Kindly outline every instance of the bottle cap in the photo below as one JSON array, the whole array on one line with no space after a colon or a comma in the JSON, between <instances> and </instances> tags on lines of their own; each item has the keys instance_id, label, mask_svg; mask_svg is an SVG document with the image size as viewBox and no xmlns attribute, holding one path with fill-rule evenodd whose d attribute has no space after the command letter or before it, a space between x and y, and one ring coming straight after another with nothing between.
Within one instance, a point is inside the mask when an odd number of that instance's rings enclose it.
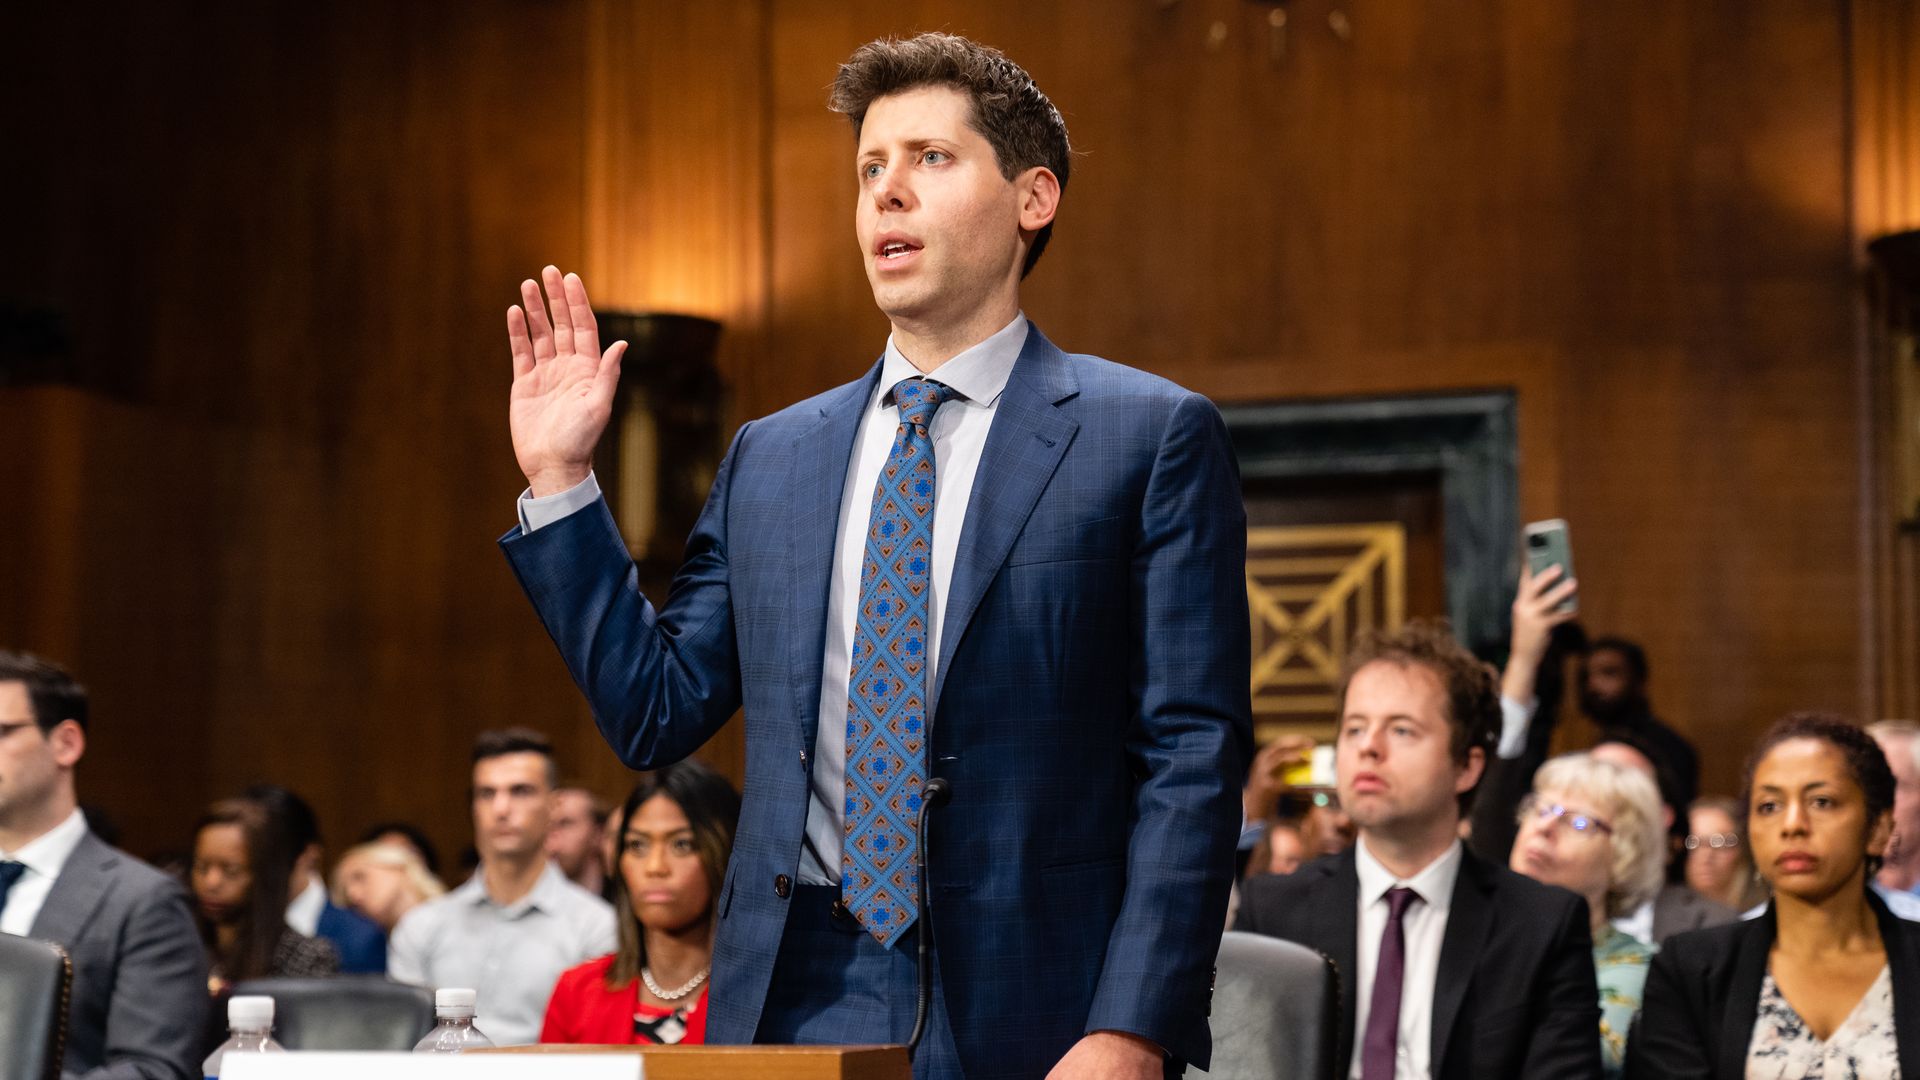
<instances>
[{"instance_id":1,"label":"bottle cap","mask_svg":"<svg viewBox=\"0 0 1920 1080\"><path fill-rule=\"evenodd\" d=\"M437 1012L471 1016L475 1010L477 999L476 990L467 988L441 988L436 991L435 1003Z\"/></svg>"},{"instance_id":2,"label":"bottle cap","mask_svg":"<svg viewBox=\"0 0 1920 1080\"><path fill-rule=\"evenodd\" d=\"M274 999L269 996L235 996L230 999L228 1005L229 1027L271 1027L275 1009Z\"/></svg>"}]
</instances>

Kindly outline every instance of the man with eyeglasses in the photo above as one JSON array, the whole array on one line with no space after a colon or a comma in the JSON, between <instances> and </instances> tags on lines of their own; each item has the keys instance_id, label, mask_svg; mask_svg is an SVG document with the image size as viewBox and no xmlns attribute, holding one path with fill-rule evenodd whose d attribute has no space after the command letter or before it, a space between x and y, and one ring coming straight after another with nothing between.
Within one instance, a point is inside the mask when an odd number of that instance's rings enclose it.
<instances>
[{"instance_id":1,"label":"man with eyeglasses","mask_svg":"<svg viewBox=\"0 0 1920 1080\"><path fill-rule=\"evenodd\" d=\"M0 932L56 942L70 953L73 972L61 1075L68 1080L181 1080L196 1075L208 1005L206 958L185 892L178 882L96 837L76 803L75 769L88 748L89 693L64 669L30 654L0 650Z\"/></svg>"},{"instance_id":2,"label":"man with eyeglasses","mask_svg":"<svg viewBox=\"0 0 1920 1080\"><path fill-rule=\"evenodd\" d=\"M1365 634L1351 649L1339 698L1336 768L1339 802L1359 828L1353 850L1316 861L1291 875L1248 880L1235 928L1305 943L1335 960L1343 996L1337 1058L1349 1080L1385 1080L1602 1076L1596 1032L1600 1017L1586 901L1565 890L1533 881L1466 851L1457 834L1497 741L1501 715L1494 674L1437 625L1416 622L1396 634Z\"/></svg>"}]
</instances>

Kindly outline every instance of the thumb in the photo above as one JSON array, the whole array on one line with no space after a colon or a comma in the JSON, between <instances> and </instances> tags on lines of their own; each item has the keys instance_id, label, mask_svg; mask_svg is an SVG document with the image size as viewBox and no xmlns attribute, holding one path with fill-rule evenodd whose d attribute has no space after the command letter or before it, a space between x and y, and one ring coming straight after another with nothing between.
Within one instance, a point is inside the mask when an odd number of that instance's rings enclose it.
<instances>
[{"instance_id":1,"label":"thumb","mask_svg":"<svg viewBox=\"0 0 1920 1080\"><path fill-rule=\"evenodd\" d=\"M623 340L614 343L607 348L597 367L595 377L596 391L611 396L618 384L624 355L629 343Z\"/></svg>"}]
</instances>

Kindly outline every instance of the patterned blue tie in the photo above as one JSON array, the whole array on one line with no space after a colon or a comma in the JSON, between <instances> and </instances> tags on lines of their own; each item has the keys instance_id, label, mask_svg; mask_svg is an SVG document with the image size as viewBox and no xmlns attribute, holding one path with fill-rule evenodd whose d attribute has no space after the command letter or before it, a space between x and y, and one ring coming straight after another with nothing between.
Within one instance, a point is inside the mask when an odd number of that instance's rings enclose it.
<instances>
[{"instance_id":1,"label":"patterned blue tie","mask_svg":"<svg viewBox=\"0 0 1920 1080\"><path fill-rule=\"evenodd\" d=\"M891 391L901 423L874 492L861 578L858 615L851 654L846 751L842 893L847 907L882 945L890 947L914 921L917 908L917 871L913 861L913 841L926 773L927 651L929 647L929 589L936 465L928 426L938 406L955 395L949 387L919 377L899 381Z\"/></svg>"}]
</instances>

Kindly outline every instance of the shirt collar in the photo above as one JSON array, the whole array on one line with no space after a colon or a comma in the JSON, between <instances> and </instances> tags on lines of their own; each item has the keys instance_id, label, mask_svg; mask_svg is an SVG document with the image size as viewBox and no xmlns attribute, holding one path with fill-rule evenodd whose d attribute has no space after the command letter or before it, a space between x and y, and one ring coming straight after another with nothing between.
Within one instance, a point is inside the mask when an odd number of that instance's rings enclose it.
<instances>
[{"instance_id":1,"label":"shirt collar","mask_svg":"<svg viewBox=\"0 0 1920 1080\"><path fill-rule=\"evenodd\" d=\"M316 879L310 877L305 888L289 902L285 918L290 927L307 936L316 936L318 925L326 906L326 892Z\"/></svg>"},{"instance_id":2,"label":"shirt collar","mask_svg":"<svg viewBox=\"0 0 1920 1080\"><path fill-rule=\"evenodd\" d=\"M1463 859L1463 846L1459 840L1454 840L1446 851L1409 879L1398 879L1368 851L1364 835L1356 840L1356 871L1359 877L1360 899L1364 907L1380 901L1389 890L1395 887L1411 888L1431 910L1443 911L1448 910Z\"/></svg>"},{"instance_id":3,"label":"shirt collar","mask_svg":"<svg viewBox=\"0 0 1920 1080\"><path fill-rule=\"evenodd\" d=\"M555 864L550 859L545 865L540 876L528 894L508 906L496 903L485 889L484 864L476 870L468 881L450 894L471 905L496 907L508 918L517 918L533 909L551 913L558 910L557 899L565 880Z\"/></svg>"},{"instance_id":4,"label":"shirt collar","mask_svg":"<svg viewBox=\"0 0 1920 1080\"><path fill-rule=\"evenodd\" d=\"M1029 322L1023 313L1016 313L1014 319L999 331L941 364L932 373L922 373L901 353L890 334L885 351L877 405L891 408L891 390L900 380L918 377L932 378L954 390L963 401L982 407L992 407L1004 389L1028 336Z\"/></svg>"},{"instance_id":5,"label":"shirt collar","mask_svg":"<svg viewBox=\"0 0 1920 1080\"><path fill-rule=\"evenodd\" d=\"M21 847L18 851L0 854L0 858L21 863L33 872L51 879L58 877L64 866L88 831L87 822L82 812L76 808L64 821Z\"/></svg>"}]
</instances>

